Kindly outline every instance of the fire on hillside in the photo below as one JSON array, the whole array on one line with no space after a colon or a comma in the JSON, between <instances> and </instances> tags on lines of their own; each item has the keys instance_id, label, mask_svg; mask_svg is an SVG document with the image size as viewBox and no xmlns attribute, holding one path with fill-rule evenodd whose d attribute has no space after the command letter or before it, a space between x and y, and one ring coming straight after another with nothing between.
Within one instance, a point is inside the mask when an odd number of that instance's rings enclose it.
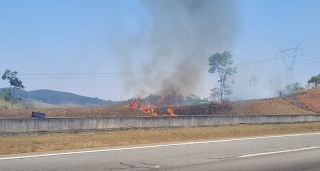
<instances>
[{"instance_id":1,"label":"fire on hillside","mask_svg":"<svg viewBox=\"0 0 320 171\"><path fill-rule=\"evenodd\" d=\"M133 99L124 107L129 107L135 109L139 109L145 113L149 113L154 116L177 116L175 115L173 110L172 107L178 107L180 106L177 100L177 96L174 90L172 93L166 96L162 95L158 97L153 98L150 102L147 102L141 103L141 96ZM161 108L167 108L165 113L161 112ZM158 113L154 110L155 108L159 108Z\"/></svg>"}]
</instances>

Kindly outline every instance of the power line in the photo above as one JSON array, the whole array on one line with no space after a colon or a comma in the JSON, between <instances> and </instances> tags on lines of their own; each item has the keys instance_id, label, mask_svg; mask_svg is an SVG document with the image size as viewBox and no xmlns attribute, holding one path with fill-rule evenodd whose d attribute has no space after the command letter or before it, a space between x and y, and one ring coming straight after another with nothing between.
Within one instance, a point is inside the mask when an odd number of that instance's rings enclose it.
<instances>
[{"instance_id":1,"label":"power line","mask_svg":"<svg viewBox=\"0 0 320 171\"><path fill-rule=\"evenodd\" d=\"M301 58L296 58L296 59L308 61L313 62L320 63L320 61L315 61ZM315 58L320 59L320 58L316 57L312 57ZM289 56L288 58L293 58ZM301 56L305 56L303 55L298 55Z\"/></svg>"},{"instance_id":2,"label":"power line","mask_svg":"<svg viewBox=\"0 0 320 171\"><path fill-rule=\"evenodd\" d=\"M83 76L75 77L71 76L65 77L38 77L22 78L23 79L62 79L77 78L97 78L112 77L117 77L130 76L134 76L149 75L155 75L153 74L143 73L145 74L135 74L119 75L109 75L105 76L107 75L97 76Z\"/></svg>"},{"instance_id":3,"label":"power line","mask_svg":"<svg viewBox=\"0 0 320 171\"><path fill-rule=\"evenodd\" d=\"M316 61L304 59L298 58L297 59L306 61L313 62L320 63L320 61Z\"/></svg>"},{"instance_id":4,"label":"power line","mask_svg":"<svg viewBox=\"0 0 320 171\"><path fill-rule=\"evenodd\" d=\"M97 78L116 77L136 76L149 75L157 75L173 73L176 71L172 70L167 70L165 71L151 71L131 72L127 72L107 73L80 73L74 74L68 73L54 74L48 73L50 74L21 74L19 75L26 76L50 76L48 77L32 77L20 78L23 79L59 79L88 78ZM232 65L235 66L246 65L259 63L277 60L279 59L269 59L267 60L257 61L253 62L243 63ZM208 68L194 68L194 70L203 70Z\"/></svg>"},{"instance_id":5,"label":"power line","mask_svg":"<svg viewBox=\"0 0 320 171\"><path fill-rule=\"evenodd\" d=\"M162 73L165 71L144 71L140 72L125 72L109 73L81 73L73 74L69 73L55 74L49 74L51 73L47 74L20 74L18 75L27 76L51 76L68 75L72 75L70 76L77 75L113 75L130 74L137 74L154 73Z\"/></svg>"},{"instance_id":6,"label":"power line","mask_svg":"<svg viewBox=\"0 0 320 171\"><path fill-rule=\"evenodd\" d=\"M307 55L300 55L298 56L303 56L307 57L320 59L320 57L316 57Z\"/></svg>"},{"instance_id":7,"label":"power line","mask_svg":"<svg viewBox=\"0 0 320 171\"><path fill-rule=\"evenodd\" d=\"M175 71L173 70L166 70L164 71L150 71L132 72L126 72L108 73L75 73L77 74L72 73L68 73L54 74L50 73L46 74L39 74L29 73L25 74L23 73L18 75L25 76L49 76L66 75L72 75L70 76L77 75L113 75L130 74L137 74L154 73L164 73L168 71ZM269 59L267 60L258 61L246 63L235 64L234 66L243 65L252 64L257 63L270 61L277 60L279 59ZM206 68L197 68L200 69L208 69Z\"/></svg>"},{"instance_id":8,"label":"power line","mask_svg":"<svg viewBox=\"0 0 320 171\"><path fill-rule=\"evenodd\" d=\"M258 61L254 62L246 63L235 64L234 66L245 65L258 63L270 61L278 60L280 59L269 59L267 60Z\"/></svg>"},{"instance_id":9,"label":"power line","mask_svg":"<svg viewBox=\"0 0 320 171\"><path fill-rule=\"evenodd\" d=\"M296 62L296 63L303 64L316 66L320 66L320 65L307 63Z\"/></svg>"}]
</instances>

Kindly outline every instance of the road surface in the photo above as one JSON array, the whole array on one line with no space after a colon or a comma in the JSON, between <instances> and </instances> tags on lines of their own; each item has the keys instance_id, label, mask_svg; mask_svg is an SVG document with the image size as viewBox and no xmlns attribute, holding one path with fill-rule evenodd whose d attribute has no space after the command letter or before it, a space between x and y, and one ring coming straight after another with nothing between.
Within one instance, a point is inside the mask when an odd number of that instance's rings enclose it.
<instances>
[{"instance_id":1,"label":"road surface","mask_svg":"<svg viewBox=\"0 0 320 171\"><path fill-rule=\"evenodd\" d=\"M199 171L204 170L237 170L254 171L258 170L289 171L299 170L312 171L320 171L320 132L308 133L262 136L234 138L226 139L204 140L184 142L177 142L130 146L112 147L58 151L52 152L30 153L7 155L0 155L0 171L15 170L56 170L77 171L98 170L96 171L115 170L151 170L188 171L195 170Z\"/></svg>"}]
</instances>

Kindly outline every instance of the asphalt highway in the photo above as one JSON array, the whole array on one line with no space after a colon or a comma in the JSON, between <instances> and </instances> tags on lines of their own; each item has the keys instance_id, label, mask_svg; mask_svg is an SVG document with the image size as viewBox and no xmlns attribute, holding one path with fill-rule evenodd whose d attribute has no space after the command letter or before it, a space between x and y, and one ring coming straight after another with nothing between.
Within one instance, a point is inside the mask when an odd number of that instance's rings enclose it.
<instances>
[{"instance_id":1,"label":"asphalt highway","mask_svg":"<svg viewBox=\"0 0 320 171\"><path fill-rule=\"evenodd\" d=\"M100 171L111 170L151 170L188 171L195 170L199 171L204 170L217 170L221 171L236 170L254 171L258 170L289 171L301 170L310 171L320 171L320 132L314 132L308 133L247 137L225 139L205 140L182 142L175 142L156 144L99 148L71 150L49 152L17 154L11 155L0 155L0 171L15 170L54 170L79 171L96 170Z\"/></svg>"}]
</instances>

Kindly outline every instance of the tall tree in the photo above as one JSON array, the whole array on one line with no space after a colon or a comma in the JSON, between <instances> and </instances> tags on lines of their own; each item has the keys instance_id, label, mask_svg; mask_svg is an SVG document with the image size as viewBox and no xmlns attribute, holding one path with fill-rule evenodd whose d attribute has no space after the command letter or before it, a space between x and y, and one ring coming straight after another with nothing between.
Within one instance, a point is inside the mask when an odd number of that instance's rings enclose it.
<instances>
[{"instance_id":1,"label":"tall tree","mask_svg":"<svg viewBox=\"0 0 320 171\"><path fill-rule=\"evenodd\" d=\"M320 85L320 73L319 75L311 77L308 81L308 83L312 84L316 86Z\"/></svg>"},{"instance_id":2,"label":"tall tree","mask_svg":"<svg viewBox=\"0 0 320 171\"><path fill-rule=\"evenodd\" d=\"M8 81L10 85L10 93L7 93L7 95L11 95L10 96L12 107L13 109L13 103L16 102L17 99L15 97L15 90L18 89L22 89L26 88L24 87L22 82L17 76L18 72L16 71L11 72L11 71L7 69L3 75L2 76L2 80L8 80ZM13 91L12 93L12 89L13 87Z\"/></svg>"},{"instance_id":3,"label":"tall tree","mask_svg":"<svg viewBox=\"0 0 320 171\"><path fill-rule=\"evenodd\" d=\"M294 82L296 83L293 83L289 85L288 84L285 88L285 92L288 93L297 92L305 89L300 85L302 84L298 82Z\"/></svg>"},{"instance_id":4,"label":"tall tree","mask_svg":"<svg viewBox=\"0 0 320 171\"><path fill-rule=\"evenodd\" d=\"M210 73L214 73L218 72L220 78L221 79L217 81L220 82L220 101L224 100L223 99L224 89L226 88L230 88L230 85L226 85L226 80L230 78L235 74L237 69L236 67L232 67L233 61L231 52L227 51L222 52L224 53L216 53L209 57L209 64L211 67L208 72Z\"/></svg>"},{"instance_id":5,"label":"tall tree","mask_svg":"<svg viewBox=\"0 0 320 171\"><path fill-rule=\"evenodd\" d=\"M220 93L220 89L217 87L215 87L210 90L211 91L210 96L211 97L209 97L213 104L214 103L218 103L219 101Z\"/></svg>"},{"instance_id":6,"label":"tall tree","mask_svg":"<svg viewBox=\"0 0 320 171\"><path fill-rule=\"evenodd\" d=\"M200 96L199 95L191 94L190 95L186 97L186 101L187 101L193 105L195 104L199 104L200 102Z\"/></svg>"},{"instance_id":7,"label":"tall tree","mask_svg":"<svg viewBox=\"0 0 320 171\"><path fill-rule=\"evenodd\" d=\"M0 92L2 93L0 94L2 98L6 101L11 101L11 93L9 89L4 89Z\"/></svg>"}]
</instances>

